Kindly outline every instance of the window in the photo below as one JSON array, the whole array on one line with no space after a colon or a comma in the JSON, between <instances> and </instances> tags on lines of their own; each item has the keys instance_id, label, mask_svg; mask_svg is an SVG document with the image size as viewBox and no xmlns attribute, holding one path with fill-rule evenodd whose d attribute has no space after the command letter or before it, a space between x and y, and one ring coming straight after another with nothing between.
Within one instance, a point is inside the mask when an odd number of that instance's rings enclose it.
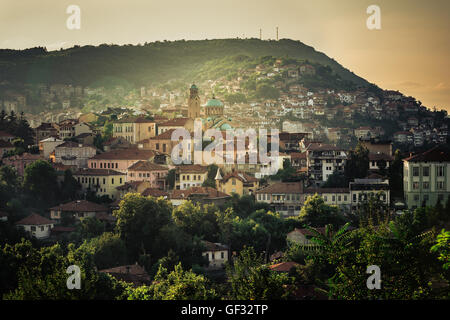
<instances>
[{"instance_id":1,"label":"window","mask_svg":"<svg viewBox=\"0 0 450 320\"><path fill-rule=\"evenodd\" d=\"M335 202L335 196L333 194L332 199L332 201Z\"/></svg>"},{"instance_id":2,"label":"window","mask_svg":"<svg viewBox=\"0 0 450 320\"><path fill-rule=\"evenodd\" d=\"M442 166L438 166L436 167L437 171L437 176L439 177L443 177L444 175L444 167Z\"/></svg>"},{"instance_id":3,"label":"window","mask_svg":"<svg viewBox=\"0 0 450 320\"><path fill-rule=\"evenodd\" d=\"M437 181L437 189L439 190L443 190L444 188L444 181Z\"/></svg>"},{"instance_id":4,"label":"window","mask_svg":"<svg viewBox=\"0 0 450 320\"><path fill-rule=\"evenodd\" d=\"M221 252L221 259L224 259L224 252Z\"/></svg>"},{"instance_id":5,"label":"window","mask_svg":"<svg viewBox=\"0 0 450 320\"><path fill-rule=\"evenodd\" d=\"M159 150L159 143L156 143L156 149Z\"/></svg>"},{"instance_id":6,"label":"window","mask_svg":"<svg viewBox=\"0 0 450 320\"><path fill-rule=\"evenodd\" d=\"M429 182L423 182L423 189L429 189Z\"/></svg>"},{"instance_id":7,"label":"window","mask_svg":"<svg viewBox=\"0 0 450 320\"><path fill-rule=\"evenodd\" d=\"M429 175L430 167L426 166L428 167L423 167L423 176L424 176L428 177Z\"/></svg>"},{"instance_id":8,"label":"window","mask_svg":"<svg viewBox=\"0 0 450 320\"><path fill-rule=\"evenodd\" d=\"M419 167L413 167L413 176L419 176Z\"/></svg>"},{"instance_id":9,"label":"window","mask_svg":"<svg viewBox=\"0 0 450 320\"><path fill-rule=\"evenodd\" d=\"M112 184L114 184L114 178L112 178L111 181Z\"/></svg>"},{"instance_id":10,"label":"window","mask_svg":"<svg viewBox=\"0 0 450 320\"><path fill-rule=\"evenodd\" d=\"M413 189L419 189L419 183L417 182L413 182Z\"/></svg>"},{"instance_id":11,"label":"window","mask_svg":"<svg viewBox=\"0 0 450 320\"><path fill-rule=\"evenodd\" d=\"M236 179L233 178L232 181L232 185L236 185Z\"/></svg>"},{"instance_id":12,"label":"window","mask_svg":"<svg viewBox=\"0 0 450 320\"><path fill-rule=\"evenodd\" d=\"M414 195L414 201L419 201L420 198L419 195Z\"/></svg>"}]
</instances>

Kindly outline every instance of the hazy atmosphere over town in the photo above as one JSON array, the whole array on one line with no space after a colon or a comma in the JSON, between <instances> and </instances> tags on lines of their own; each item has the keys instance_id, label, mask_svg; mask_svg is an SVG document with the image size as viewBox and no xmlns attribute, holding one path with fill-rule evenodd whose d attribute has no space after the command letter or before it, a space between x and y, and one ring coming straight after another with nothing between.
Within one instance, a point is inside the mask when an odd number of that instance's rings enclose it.
<instances>
[{"instance_id":1,"label":"hazy atmosphere over town","mask_svg":"<svg viewBox=\"0 0 450 320\"><path fill-rule=\"evenodd\" d=\"M450 2L405 0L279 1L171 1L3 0L0 7L0 304L12 300L178 300L169 311L166 305L151 304L172 314L167 318L252 316L272 318L287 308L294 310L314 300L392 301L397 300L448 300L450 296L450 77Z\"/></svg>"}]
</instances>

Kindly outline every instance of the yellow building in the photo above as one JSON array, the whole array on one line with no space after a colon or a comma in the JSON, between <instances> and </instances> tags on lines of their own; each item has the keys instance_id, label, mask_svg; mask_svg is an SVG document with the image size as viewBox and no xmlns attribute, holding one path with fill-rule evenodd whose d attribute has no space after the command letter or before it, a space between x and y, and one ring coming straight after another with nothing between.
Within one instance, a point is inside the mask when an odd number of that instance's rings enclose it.
<instances>
[{"instance_id":1,"label":"yellow building","mask_svg":"<svg viewBox=\"0 0 450 320\"><path fill-rule=\"evenodd\" d=\"M126 181L126 174L114 170L108 169L81 169L73 174L74 177L81 185L82 192L86 193L91 191L96 193L97 196L107 196L113 200L119 199L120 193L117 187L124 185Z\"/></svg>"},{"instance_id":2,"label":"yellow building","mask_svg":"<svg viewBox=\"0 0 450 320\"><path fill-rule=\"evenodd\" d=\"M219 168L215 178L217 191L218 190L228 194L237 193L239 196L253 194L259 187L259 180L247 174L235 171L232 172L226 175L222 178L220 172Z\"/></svg>"},{"instance_id":3,"label":"yellow building","mask_svg":"<svg viewBox=\"0 0 450 320\"><path fill-rule=\"evenodd\" d=\"M113 123L113 137L121 137L130 143L135 144L139 141L150 138L156 136L156 122L153 120L147 119L144 117L138 117L136 118L128 118L119 120Z\"/></svg>"},{"instance_id":4,"label":"yellow building","mask_svg":"<svg viewBox=\"0 0 450 320\"><path fill-rule=\"evenodd\" d=\"M180 190L185 190L191 187L200 187L207 178L207 174L208 172L207 167L199 165L181 165L176 168L175 189Z\"/></svg>"}]
</instances>

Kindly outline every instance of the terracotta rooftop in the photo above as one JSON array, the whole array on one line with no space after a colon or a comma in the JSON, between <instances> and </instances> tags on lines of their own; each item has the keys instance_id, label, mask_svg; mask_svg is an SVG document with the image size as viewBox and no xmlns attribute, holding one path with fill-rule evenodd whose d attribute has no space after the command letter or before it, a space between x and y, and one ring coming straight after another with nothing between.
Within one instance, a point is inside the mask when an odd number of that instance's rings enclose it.
<instances>
[{"instance_id":1,"label":"terracotta rooftop","mask_svg":"<svg viewBox=\"0 0 450 320\"><path fill-rule=\"evenodd\" d=\"M160 124L159 123L159 127L177 126L184 127L186 123L189 119L190 118L176 118L169 120Z\"/></svg>"},{"instance_id":2,"label":"terracotta rooftop","mask_svg":"<svg viewBox=\"0 0 450 320\"><path fill-rule=\"evenodd\" d=\"M139 266L137 263L133 265L118 266L118 267L100 270L98 272L107 273L111 275L120 280L127 282L132 283L138 286L152 283L151 282L151 279L143 267Z\"/></svg>"},{"instance_id":3,"label":"terracotta rooftop","mask_svg":"<svg viewBox=\"0 0 450 320\"><path fill-rule=\"evenodd\" d=\"M142 196L146 196L159 197L169 197L169 195L166 191L154 188L147 188L142 193L141 192Z\"/></svg>"},{"instance_id":4,"label":"terracotta rooftop","mask_svg":"<svg viewBox=\"0 0 450 320\"><path fill-rule=\"evenodd\" d=\"M145 150L134 148L128 148L126 149L118 149L98 154L91 158L91 160L148 160L156 155L156 152L149 150Z\"/></svg>"},{"instance_id":5,"label":"terracotta rooftop","mask_svg":"<svg viewBox=\"0 0 450 320\"><path fill-rule=\"evenodd\" d=\"M193 165L181 165L176 167L178 172L181 173L204 173L208 170L206 166L203 166L195 164Z\"/></svg>"},{"instance_id":6,"label":"terracotta rooftop","mask_svg":"<svg viewBox=\"0 0 450 320\"><path fill-rule=\"evenodd\" d=\"M51 208L50 210L66 211L75 212L106 212L108 209L102 205L85 200L78 200L67 203L59 205Z\"/></svg>"},{"instance_id":7,"label":"terracotta rooftop","mask_svg":"<svg viewBox=\"0 0 450 320\"><path fill-rule=\"evenodd\" d=\"M204 249L207 251L221 251L228 250L228 248L227 246L220 243L214 243L207 241L202 241L206 248Z\"/></svg>"},{"instance_id":8,"label":"terracotta rooftop","mask_svg":"<svg viewBox=\"0 0 450 320\"><path fill-rule=\"evenodd\" d=\"M279 272L288 272L293 268L294 268L299 265L298 263L294 262L280 262L282 263L275 264L270 266L269 268L274 271Z\"/></svg>"},{"instance_id":9,"label":"terracotta rooftop","mask_svg":"<svg viewBox=\"0 0 450 320\"><path fill-rule=\"evenodd\" d=\"M127 174L123 173L110 169L97 169L83 168L73 173L73 175L95 176L101 176L120 175L125 175Z\"/></svg>"},{"instance_id":10,"label":"terracotta rooftop","mask_svg":"<svg viewBox=\"0 0 450 320\"><path fill-rule=\"evenodd\" d=\"M278 182L256 191L255 193L260 194L269 194L267 193L276 194L288 194L299 193L303 193L303 182Z\"/></svg>"},{"instance_id":11,"label":"terracotta rooftop","mask_svg":"<svg viewBox=\"0 0 450 320\"><path fill-rule=\"evenodd\" d=\"M211 187L192 187L186 190L173 190L170 196L171 199L188 199L193 196L202 196L202 198L207 199L213 199L228 198L231 196L223 192L217 190Z\"/></svg>"},{"instance_id":12,"label":"terracotta rooftop","mask_svg":"<svg viewBox=\"0 0 450 320\"><path fill-rule=\"evenodd\" d=\"M236 171L234 171L224 176L223 179L224 182L228 181L230 178L234 178L238 179L244 183L250 183L258 181L258 179L245 173Z\"/></svg>"},{"instance_id":13,"label":"terracotta rooftop","mask_svg":"<svg viewBox=\"0 0 450 320\"><path fill-rule=\"evenodd\" d=\"M54 222L50 220L35 213L32 213L32 214L25 218L17 222L16 221L16 225L43 225L54 224Z\"/></svg>"},{"instance_id":14,"label":"terracotta rooftop","mask_svg":"<svg viewBox=\"0 0 450 320\"><path fill-rule=\"evenodd\" d=\"M162 171L169 170L165 167L157 164L152 163L149 161L143 161L141 160L132 165L127 169L130 171Z\"/></svg>"},{"instance_id":15,"label":"terracotta rooftop","mask_svg":"<svg viewBox=\"0 0 450 320\"><path fill-rule=\"evenodd\" d=\"M347 188L305 188L304 191L305 194L313 194L318 193L316 194L331 193L349 193L349 189Z\"/></svg>"},{"instance_id":16,"label":"terracotta rooftop","mask_svg":"<svg viewBox=\"0 0 450 320\"><path fill-rule=\"evenodd\" d=\"M413 155L405 159L403 160L405 161L416 162L450 162L450 152L446 149L445 149L441 146L437 146L435 147L422 153L415 155Z\"/></svg>"}]
</instances>

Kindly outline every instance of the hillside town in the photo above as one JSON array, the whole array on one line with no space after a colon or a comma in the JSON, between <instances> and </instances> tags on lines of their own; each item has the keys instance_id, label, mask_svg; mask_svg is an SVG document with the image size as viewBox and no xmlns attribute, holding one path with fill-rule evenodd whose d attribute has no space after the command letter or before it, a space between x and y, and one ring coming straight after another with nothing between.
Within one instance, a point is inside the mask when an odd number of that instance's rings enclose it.
<instances>
[{"instance_id":1,"label":"hillside town","mask_svg":"<svg viewBox=\"0 0 450 320\"><path fill-rule=\"evenodd\" d=\"M63 242L88 241L90 231L100 237L108 237L121 228L133 210L134 202L147 201L155 214L172 210L170 214L179 228L187 224L186 235L210 220L207 216L219 207L213 223L224 223L231 211L240 212L235 218L233 236L223 229L217 234L206 226L194 238L190 242L193 247L188 255L190 263L220 282L230 261L240 261L250 244L264 254L264 263L281 278L303 267L289 250L300 249L301 255L323 249L310 239L318 235L328 236L330 225L349 227L351 221L373 210L391 217L397 217L426 208L450 208L450 153L448 149L448 119L445 113L428 110L414 99L392 91L372 92L361 90L352 91L320 90L311 91L296 83L296 79L316 72L312 65L280 65L278 59L273 66L256 65L258 79L281 77L273 84L280 92L278 98L231 103L219 98L221 88L239 95L243 75L231 81L210 81L200 86L192 84L186 92L141 88L139 96L128 97L134 105L111 106L103 110L84 112L72 106L72 99L92 94L103 95L103 90L57 85L40 88L40 96L50 105L62 100L58 113L49 111L36 114L25 112L26 99L24 95L15 95L13 100L3 100L0 121L1 178L6 181L6 190L22 184L37 200L36 209L20 211L20 205L7 198L0 205L0 221L11 224L34 241L46 246ZM97 264L98 271L135 287L155 285L153 270L155 263L142 242L142 248L126 247L138 257L133 265L126 258ZM271 173L261 159L261 144L257 149L256 162L251 162L250 140L242 140L234 134L236 129L267 129L268 145L279 142L277 155L273 159L277 170ZM324 299L308 281L289 293L296 299ZM208 144L222 143L224 147L223 162L205 163ZM181 150L188 163L177 164L173 157L180 143L176 130L185 130L189 139ZM200 150L194 148L195 128L199 125L201 135L213 128L220 137L203 139ZM283 226L283 232L276 234L261 228L267 216ZM159 253L157 266L176 260L174 251ZM270 134L270 129L278 129L277 139ZM201 211L206 217L193 222ZM202 162L194 164L198 152ZM284 252L280 243L290 244ZM348 230L359 230L355 223ZM175 241L175 235L163 241ZM159 106L151 104L158 98Z\"/></svg>"}]
</instances>

